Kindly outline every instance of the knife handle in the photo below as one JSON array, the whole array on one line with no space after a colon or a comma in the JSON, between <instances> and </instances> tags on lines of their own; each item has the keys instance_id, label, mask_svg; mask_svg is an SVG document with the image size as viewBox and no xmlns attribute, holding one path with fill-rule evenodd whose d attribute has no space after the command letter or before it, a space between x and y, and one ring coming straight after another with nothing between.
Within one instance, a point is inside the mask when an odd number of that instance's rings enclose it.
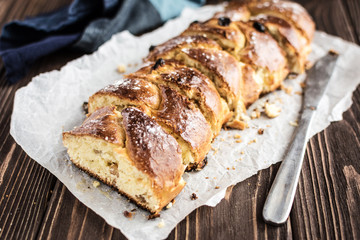
<instances>
[{"instance_id":1,"label":"knife handle","mask_svg":"<svg viewBox=\"0 0 360 240\"><path fill-rule=\"evenodd\" d=\"M304 155L306 148L308 134L314 111L308 108L305 108L298 127L293 136L293 140L288 149L281 165L278 171L267 198L263 210L263 217L266 222L275 225L280 225L285 223L290 213L296 190L302 166Z\"/></svg>"}]
</instances>

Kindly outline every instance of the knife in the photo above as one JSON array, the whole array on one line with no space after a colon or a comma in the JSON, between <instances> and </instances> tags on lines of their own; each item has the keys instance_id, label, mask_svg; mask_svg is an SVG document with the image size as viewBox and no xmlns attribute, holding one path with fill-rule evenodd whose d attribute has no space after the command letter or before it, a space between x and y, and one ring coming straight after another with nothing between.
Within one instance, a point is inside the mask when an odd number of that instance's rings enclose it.
<instances>
[{"instance_id":1,"label":"knife","mask_svg":"<svg viewBox=\"0 0 360 240\"><path fill-rule=\"evenodd\" d=\"M314 66L308 71L301 118L300 117L299 125L293 136L293 140L288 148L282 163L278 171L267 198L264 205L263 212L263 217L266 223L277 225L285 223L290 213L296 190L300 174L310 128L314 114L323 95L334 70L338 56L339 55L330 50L329 53L316 62Z\"/></svg>"}]
</instances>

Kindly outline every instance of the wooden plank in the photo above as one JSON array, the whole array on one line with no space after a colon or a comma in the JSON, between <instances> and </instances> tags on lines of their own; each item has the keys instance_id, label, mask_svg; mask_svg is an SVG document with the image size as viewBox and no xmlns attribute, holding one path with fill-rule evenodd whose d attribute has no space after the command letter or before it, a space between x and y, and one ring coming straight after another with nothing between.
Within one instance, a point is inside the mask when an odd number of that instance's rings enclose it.
<instances>
[{"instance_id":1,"label":"wooden plank","mask_svg":"<svg viewBox=\"0 0 360 240\"><path fill-rule=\"evenodd\" d=\"M349 111L344 114L344 120L330 125L325 131L313 137L308 145L305 161L300 180L299 187L291 214L291 219L293 227L294 238L305 239L358 239L359 230L353 227L359 225L359 208L349 210L349 206L356 206L360 204L359 195L360 181L358 174L360 166L357 160L360 156L359 151L360 147L358 139L360 130L359 125L360 116L358 96L360 92L358 88L353 97L354 103ZM351 41L358 42L357 26L352 25L359 18L359 12L353 11L350 15L348 4L360 6L359 1L325 1L302 1L314 18L317 28ZM352 151L345 150L352 149Z\"/></svg>"},{"instance_id":2,"label":"wooden plank","mask_svg":"<svg viewBox=\"0 0 360 240\"><path fill-rule=\"evenodd\" d=\"M17 145L9 134L10 122L15 91L29 82L31 78L41 72L51 70L66 63L74 54L69 57L65 57L66 53L63 53L63 57L54 62L55 54L52 58L52 64L45 64L40 62L34 66L26 78L13 85L9 85L6 81L5 76L5 71L1 62L0 67L0 127L0 168L0 239L34 239L42 222L50 196L50 192L57 180L53 175L27 156L25 152ZM62 6L71 0L61 0L49 2L44 0L40 1L8 1L0 1L0 26L2 27L7 21L49 11Z\"/></svg>"},{"instance_id":3,"label":"wooden plank","mask_svg":"<svg viewBox=\"0 0 360 240\"><path fill-rule=\"evenodd\" d=\"M108 239L112 236L114 229L109 225L100 217L74 197L66 188L63 184L58 181L54 189L54 194L50 202L40 230L37 238L42 239ZM122 235L121 239L126 239ZM120 231L117 236L121 235Z\"/></svg>"},{"instance_id":4,"label":"wooden plank","mask_svg":"<svg viewBox=\"0 0 360 240\"><path fill-rule=\"evenodd\" d=\"M188 219L183 220L171 234L168 239L185 239L188 235L188 239L277 239L292 238L290 219L285 226L277 227L267 226L261 219L262 207L265 199L264 197L267 193L279 164L277 164L242 182L234 186L229 188L225 199L214 208L208 207L202 207L196 210L188 216ZM185 228L186 231L181 231L187 224L190 226L188 230Z\"/></svg>"}]
</instances>

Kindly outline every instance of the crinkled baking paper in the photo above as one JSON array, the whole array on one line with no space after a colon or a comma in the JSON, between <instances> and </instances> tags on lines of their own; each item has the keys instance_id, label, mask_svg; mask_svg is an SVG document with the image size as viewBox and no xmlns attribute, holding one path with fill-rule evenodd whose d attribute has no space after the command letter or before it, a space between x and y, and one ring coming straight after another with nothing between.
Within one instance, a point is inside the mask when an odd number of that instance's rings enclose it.
<instances>
[{"instance_id":1,"label":"crinkled baking paper","mask_svg":"<svg viewBox=\"0 0 360 240\"><path fill-rule=\"evenodd\" d=\"M184 178L187 183L184 189L176 198L176 203L169 209L161 212L160 218L147 220L148 212L138 209L131 220L124 217L123 212L137 207L116 192L102 184L98 187L93 186L94 179L72 165L62 144L62 132L81 124L84 119L82 105L92 93L122 77L116 70L120 64L127 66L127 74L139 68L143 58L147 55L149 46L158 44L181 33L193 20L204 20L210 18L214 12L221 10L223 5L207 6L197 9L186 9L178 19L172 20L157 30L137 38L128 32L123 32L116 35L92 55L87 55L70 62L59 71L53 71L36 76L27 86L20 89L16 93L11 125L11 134L28 155L52 173L82 202L101 216L111 225L121 230L124 235L130 239L159 239L166 238L173 228L192 211L202 205L214 206L223 199L228 186L235 184L280 161L295 129L302 100L300 83L306 79L304 75L284 81L285 87L292 88L291 93L279 90L265 96L251 106L249 112L256 108L260 109L266 100L279 106L282 110L280 116L274 119L270 119L263 115L258 119L252 120L249 128L243 131L231 130L223 130L216 139L208 156L208 164L201 172L184 173ZM314 61L327 53L330 48L341 53L328 89L318 108L311 131L311 136L324 129L333 121L342 120L342 113L350 107L352 93L360 81L360 69L359 65L360 51L358 46L322 32L316 32L310 60ZM192 192L198 196L198 200L189 200ZM258 134L258 128L264 129L263 135ZM234 137L241 134L240 140Z\"/></svg>"}]
</instances>

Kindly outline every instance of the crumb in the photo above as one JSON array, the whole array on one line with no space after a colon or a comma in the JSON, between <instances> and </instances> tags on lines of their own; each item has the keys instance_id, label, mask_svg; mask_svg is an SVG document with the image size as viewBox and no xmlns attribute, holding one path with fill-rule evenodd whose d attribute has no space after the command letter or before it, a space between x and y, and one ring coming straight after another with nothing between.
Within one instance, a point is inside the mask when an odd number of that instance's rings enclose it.
<instances>
[{"instance_id":1,"label":"crumb","mask_svg":"<svg viewBox=\"0 0 360 240\"><path fill-rule=\"evenodd\" d=\"M156 214L154 214L148 215L148 220L154 219L160 217L160 214L158 213Z\"/></svg>"},{"instance_id":2,"label":"crumb","mask_svg":"<svg viewBox=\"0 0 360 240\"><path fill-rule=\"evenodd\" d=\"M194 193L192 193L190 197L191 200L194 200L198 199L197 195Z\"/></svg>"},{"instance_id":3,"label":"crumb","mask_svg":"<svg viewBox=\"0 0 360 240\"><path fill-rule=\"evenodd\" d=\"M329 54L334 56L335 55L339 55L339 54L336 50L332 49L331 48L328 52Z\"/></svg>"},{"instance_id":4,"label":"crumb","mask_svg":"<svg viewBox=\"0 0 360 240\"><path fill-rule=\"evenodd\" d=\"M253 119L259 118L261 113L260 112L258 109L255 109L251 114L250 116L252 120Z\"/></svg>"},{"instance_id":5,"label":"crumb","mask_svg":"<svg viewBox=\"0 0 360 240\"><path fill-rule=\"evenodd\" d=\"M136 209L135 208L130 211L133 212L134 212L138 210Z\"/></svg>"},{"instance_id":6,"label":"crumb","mask_svg":"<svg viewBox=\"0 0 360 240\"><path fill-rule=\"evenodd\" d=\"M235 167L233 165L232 169L235 170Z\"/></svg>"},{"instance_id":7,"label":"crumb","mask_svg":"<svg viewBox=\"0 0 360 240\"><path fill-rule=\"evenodd\" d=\"M266 127L271 127L271 125L266 125Z\"/></svg>"},{"instance_id":8,"label":"crumb","mask_svg":"<svg viewBox=\"0 0 360 240\"><path fill-rule=\"evenodd\" d=\"M305 88L306 86L306 82L304 81L302 82L299 83L299 84L301 88Z\"/></svg>"},{"instance_id":9,"label":"crumb","mask_svg":"<svg viewBox=\"0 0 360 240\"><path fill-rule=\"evenodd\" d=\"M316 110L317 109L313 106L308 107L312 110Z\"/></svg>"},{"instance_id":10,"label":"crumb","mask_svg":"<svg viewBox=\"0 0 360 240\"><path fill-rule=\"evenodd\" d=\"M282 82L280 87L282 91L283 89L285 93L290 95L292 92L293 88L290 86L291 87L286 87Z\"/></svg>"},{"instance_id":11,"label":"crumb","mask_svg":"<svg viewBox=\"0 0 360 240\"><path fill-rule=\"evenodd\" d=\"M260 128L259 130L258 128L258 133L259 135L263 135L264 131L264 129Z\"/></svg>"},{"instance_id":12,"label":"crumb","mask_svg":"<svg viewBox=\"0 0 360 240\"><path fill-rule=\"evenodd\" d=\"M303 93L301 91L297 91L294 93L301 96Z\"/></svg>"},{"instance_id":13,"label":"crumb","mask_svg":"<svg viewBox=\"0 0 360 240\"><path fill-rule=\"evenodd\" d=\"M126 218L130 218L131 219L132 218L134 213L126 211L124 211L123 214Z\"/></svg>"},{"instance_id":14,"label":"crumb","mask_svg":"<svg viewBox=\"0 0 360 240\"><path fill-rule=\"evenodd\" d=\"M220 187L219 186L215 186L215 189L219 189Z\"/></svg>"},{"instance_id":15,"label":"crumb","mask_svg":"<svg viewBox=\"0 0 360 240\"><path fill-rule=\"evenodd\" d=\"M216 179L216 177L213 178Z\"/></svg>"},{"instance_id":16,"label":"crumb","mask_svg":"<svg viewBox=\"0 0 360 240\"><path fill-rule=\"evenodd\" d=\"M240 139L235 141L237 142L235 143L241 143L243 141Z\"/></svg>"},{"instance_id":17,"label":"crumb","mask_svg":"<svg viewBox=\"0 0 360 240\"><path fill-rule=\"evenodd\" d=\"M218 151L218 148L213 148L214 152L214 156Z\"/></svg>"},{"instance_id":18,"label":"crumb","mask_svg":"<svg viewBox=\"0 0 360 240\"><path fill-rule=\"evenodd\" d=\"M244 154L244 151L241 151L240 154Z\"/></svg>"},{"instance_id":19,"label":"crumb","mask_svg":"<svg viewBox=\"0 0 360 240\"><path fill-rule=\"evenodd\" d=\"M274 104L272 104L266 103L265 106L265 114L270 118L274 118L280 115L281 110L282 109Z\"/></svg>"},{"instance_id":20,"label":"crumb","mask_svg":"<svg viewBox=\"0 0 360 240\"><path fill-rule=\"evenodd\" d=\"M237 134L234 136L234 139L240 139L241 137L241 135Z\"/></svg>"},{"instance_id":21,"label":"crumb","mask_svg":"<svg viewBox=\"0 0 360 240\"><path fill-rule=\"evenodd\" d=\"M234 120L230 123L228 123L228 126L232 128L243 130L249 127L248 123L245 121Z\"/></svg>"},{"instance_id":22,"label":"crumb","mask_svg":"<svg viewBox=\"0 0 360 240\"><path fill-rule=\"evenodd\" d=\"M132 64L130 63L126 65L128 66L126 67L132 67Z\"/></svg>"},{"instance_id":23,"label":"crumb","mask_svg":"<svg viewBox=\"0 0 360 240\"><path fill-rule=\"evenodd\" d=\"M221 140L222 142L226 140L224 138L220 138L220 142Z\"/></svg>"},{"instance_id":24,"label":"crumb","mask_svg":"<svg viewBox=\"0 0 360 240\"><path fill-rule=\"evenodd\" d=\"M256 143L257 141L256 137L255 139L251 140L252 141L249 141L248 145L253 144L251 143Z\"/></svg>"},{"instance_id":25,"label":"crumb","mask_svg":"<svg viewBox=\"0 0 360 240\"><path fill-rule=\"evenodd\" d=\"M294 79L299 75L295 73L291 73L288 75L288 79Z\"/></svg>"},{"instance_id":26,"label":"crumb","mask_svg":"<svg viewBox=\"0 0 360 240\"><path fill-rule=\"evenodd\" d=\"M36 205L36 202L34 200L33 204Z\"/></svg>"},{"instance_id":27,"label":"crumb","mask_svg":"<svg viewBox=\"0 0 360 240\"><path fill-rule=\"evenodd\" d=\"M96 188L100 186L100 182L96 181L93 181L93 186Z\"/></svg>"},{"instance_id":28,"label":"crumb","mask_svg":"<svg viewBox=\"0 0 360 240\"><path fill-rule=\"evenodd\" d=\"M248 187L249 186L252 184L248 183Z\"/></svg>"},{"instance_id":29,"label":"crumb","mask_svg":"<svg viewBox=\"0 0 360 240\"><path fill-rule=\"evenodd\" d=\"M122 64L120 64L119 66L118 64L117 71L120 73L125 73L126 71L126 66Z\"/></svg>"},{"instance_id":30,"label":"crumb","mask_svg":"<svg viewBox=\"0 0 360 240\"><path fill-rule=\"evenodd\" d=\"M305 69L308 70L312 68L313 64L312 62L308 61L305 63Z\"/></svg>"},{"instance_id":31,"label":"crumb","mask_svg":"<svg viewBox=\"0 0 360 240\"><path fill-rule=\"evenodd\" d=\"M228 168L227 166L227 170L230 170L229 166Z\"/></svg>"},{"instance_id":32,"label":"crumb","mask_svg":"<svg viewBox=\"0 0 360 240\"><path fill-rule=\"evenodd\" d=\"M298 122L296 121L292 122L294 121L289 121L289 124L292 126L298 126Z\"/></svg>"},{"instance_id":33,"label":"crumb","mask_svg":"<svg viewBox=\"0 0 360 240\"><path fill-rule=\"evenodd\" d=\"M205 177L205 179L209 179L209 177Z\"/></svg>"},{"instance_id":34,"label":"crumb","mask_svg":"<svg viewBox=\"0 0 360 240\"><path fill-rule=\"evenodd\" d=\"M168 209L172 207L174 205L172 204L174 203L170 202L166 205L166 209Z\"/></svg>"},{"instance_id":35,"label":"crumb","mask_svg":"<svg viewBox=\"0 0 360 240\"><path fill-rule=\"evenodd\" d=\"M163 228L165 225L164 221L165 220L161 219L157 226L160 228Z\"/></svg>"}]
</instances>

